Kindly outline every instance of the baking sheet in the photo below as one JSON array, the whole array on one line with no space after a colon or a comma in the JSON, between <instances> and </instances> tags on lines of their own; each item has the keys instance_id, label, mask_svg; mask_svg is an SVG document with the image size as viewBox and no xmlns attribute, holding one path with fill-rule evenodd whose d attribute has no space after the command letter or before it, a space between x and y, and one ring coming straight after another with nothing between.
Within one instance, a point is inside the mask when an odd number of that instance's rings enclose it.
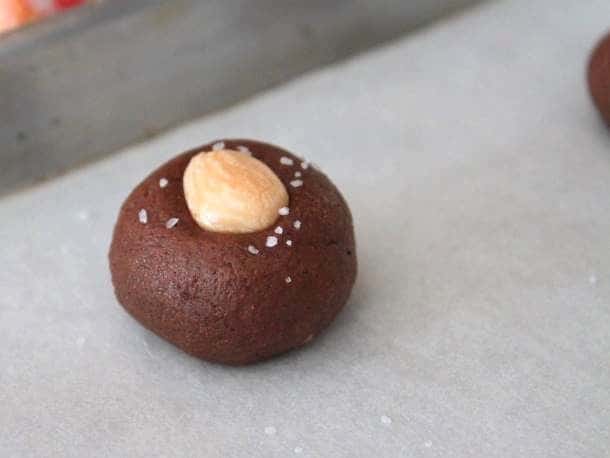
<instances>
[{"instance_id":1,"label":"baking sheet","mask_svg":"<svg viewBox=\"0 0 610 458\"><path fill-rule=\"evenodd\" d=\"M2 37L0 47L0 196L59 174L130 144L152 137L166 129L233 104L312 69L318 68L397 37L416 27L471 4L477 0L376 0L373 6L369 0L286 0L279 2L275 0L108 0L93 2L77 10Z\"/></svg>"},{"instance_id":2,"label":"baking sheet","mask_svg":"<svg viewBox=\"0 0 610 458\"><path fill-rule=\"evenodd\" d=\"M346 63L310 75L225 112L192 123L63 178L0 201L0 456L453 456L604 457L610 455L610 243L610 137L593 110L583 84L586 57L595 40L608 26L609 2L537 0L496 3ZM115 302L105 257L118 207L131 188L153 168L180 151L215 137L247 136L271 141L310 157L337 182L351 205L356 225L360 271L350 304L328 331L306 348L263 364L238 369L212 365L190 358L137 325Z\"/></svg>"}]
</instances>

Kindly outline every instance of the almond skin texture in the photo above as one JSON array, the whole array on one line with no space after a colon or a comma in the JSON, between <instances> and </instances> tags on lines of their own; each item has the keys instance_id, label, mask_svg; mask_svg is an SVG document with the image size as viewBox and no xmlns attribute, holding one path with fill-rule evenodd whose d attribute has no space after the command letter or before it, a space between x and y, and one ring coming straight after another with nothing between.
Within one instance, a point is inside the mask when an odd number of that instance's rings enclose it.
<instances>
[{"instance_id":1,"label":"almond skin texture","mask_svg":"<svg viewBox=\"0 0 610 458\"><path fill-rule=\"evenodd\" d=\"M202 151L211 151L214 142L178 156L157 169L133 190L122 206L115 227L109 255L111 275L117 299L128 312L145 327L192 355L206 360L234 365L253 363L304 345L328 326L347 302L356 277L357 267L352 217L344 199L327 177L313 167L301 168L302 160L282 149L268 144L245 140L223 140L226 149L236 151L245 147L276 174L288 193L289 214L279 214L270 228L248 233L225 233L206 230L198 225L191 215L183 192L183 174L191 158ZM297 170L302 172L303 185L296 188L289 185ZM289 166L280 163L281 156L293 159L295 165ZM139 220L139 214L144 208L147 216L145 224ZM175 217L179 221L169 229L165 223ZM169 181L163 189L158 185L161 177ZM277 244L268 244L268 237L277 237ZM282 227L282 234L274 232L277 227Z\"/></svg>"},{"instance_id":2,"label":"almond skin texture","mask_svg":"<svg viewBox=\"0 0 610 458\"><path fill-rule=\"evenodd\" d=\"M288 205L288 194L282 182L267 165L248 154L242 152L229 150L218 150L216 151L199 153L190 160L183 177L183 188L187 204L193 217L201 228L215 232L234 233L250 233L269 228L278 219L278 209Z\"/></svg>"},{"instance_id":3,"label":"almond skin texture","mask_svg":"<svg viewBox=\"0 0 610 458\"><path fill-rule=\"evenodd\" d=\"M607 125L610 126L610 34L604 37L598 44L594 50L591 56L588 69L588 79L589 89L594 103L598 109Z\"/></svg>"}]
</instances>

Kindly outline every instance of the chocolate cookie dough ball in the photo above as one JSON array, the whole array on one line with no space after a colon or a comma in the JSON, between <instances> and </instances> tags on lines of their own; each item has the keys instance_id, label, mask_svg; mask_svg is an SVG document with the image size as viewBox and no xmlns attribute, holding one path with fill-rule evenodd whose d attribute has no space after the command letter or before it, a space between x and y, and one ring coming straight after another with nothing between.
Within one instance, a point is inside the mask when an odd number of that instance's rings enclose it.
<instances>
[{"instance_id":1,"label":"chocolate cookie dough ball","mask_svg":"<svg viewBox=\"0 0 610 458\"><path fill-rule=\"evenodd\" d=\"M112 278L117 298L126 310L144 326L192 355L211 361L232 364L252 363L303 345L328 326L346 303L355 280L357 267L352 219L346 203L339 192L326 176L289 152L268 144L245 140L223 140L182 154L160 167L134 189L122 206L115 228L109 256Z\"/></svg>"},{"instance_id":2,"label":"chocolate cookie dough ball","mask_svg":"<svg viewBox=\"0 0 610 458\"><path fill-rule=\"evenodd\" d=\"M590 59L588 70L588 80L590 92L594 102L600 112L606 123L610 126L610 34L604 37L594 50Z\"/></svg>"}]
</instances>

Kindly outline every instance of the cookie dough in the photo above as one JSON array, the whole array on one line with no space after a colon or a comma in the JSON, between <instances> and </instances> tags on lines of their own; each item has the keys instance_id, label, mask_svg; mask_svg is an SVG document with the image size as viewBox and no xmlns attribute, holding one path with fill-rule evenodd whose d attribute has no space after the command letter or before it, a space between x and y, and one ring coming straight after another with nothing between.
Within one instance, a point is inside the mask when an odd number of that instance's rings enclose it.
<instances>
[{"instance_id":1,"label":"cookie dough","mask_svg":"<svg viewBox=\"0 0 610 458\"><path fill-rule=\"evenodd\" d=\"M330 324L348 300L357 272L356 252L351 214L345 200L327 177L304 160L276 146L248 140L220 140L181 154L160 167L135 188L123 204L116 223L109 255L111 273L116 296L125 309L144 326L192 355L211 361L232 364L254 363L308 343Z\"/></svg>"},{"instance_id":2,"label":"cookie dough","mask_svg":"<svg viewBox=\"0 0 610 458\"><path fill-rule=\"evenodd\" d=\"M606 123L610 126L610 33L602 39L594 50L591 56L588 69L588 79L589 89L594 102Z\"/></svg>"}]
</instances>

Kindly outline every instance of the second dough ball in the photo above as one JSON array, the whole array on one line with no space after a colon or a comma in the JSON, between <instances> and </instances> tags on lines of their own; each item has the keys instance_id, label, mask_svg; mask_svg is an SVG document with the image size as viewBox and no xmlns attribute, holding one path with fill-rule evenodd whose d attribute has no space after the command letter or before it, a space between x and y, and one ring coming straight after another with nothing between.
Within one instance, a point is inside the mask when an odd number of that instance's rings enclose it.
<instances>
[{"instance_id":1,"label":"second dough ball","mask_svg":"<svg viewBox=\"0 0 610 458\"><path fill-rule=\"evenodd\" d=\"M602 39L594 50L591 56L588 69L588 79L589 89L594 102L606 123L610 126L610 33Z\"/></svg>"}]
</instances>

